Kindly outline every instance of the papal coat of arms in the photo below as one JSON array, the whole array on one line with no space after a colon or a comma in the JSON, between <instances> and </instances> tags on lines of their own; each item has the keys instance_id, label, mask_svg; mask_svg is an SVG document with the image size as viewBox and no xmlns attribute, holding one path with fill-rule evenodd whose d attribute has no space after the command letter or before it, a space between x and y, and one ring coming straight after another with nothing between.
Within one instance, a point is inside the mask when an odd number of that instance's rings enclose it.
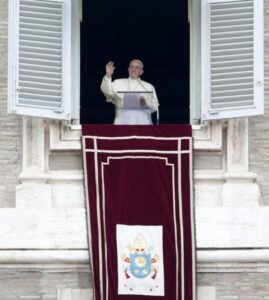
<instances>
[{"instance_id":1,"label":"papal coat of arms","mask_svg":"<svg viewBox=\"0 0 269 300\"><path fill-rule=\"evenodd\" d=\"M118 264L118 294L133 295L141 295L164 296L164 273L163 250L162 226L158 225L153 226L137 225L129 225L117 224L117 256Z\"/></svg>"},{"instance_id":2,"label":"papal coat of arms","mask_svg":"<svg viewBox=\"0 0 269 300\"><path fill-rule=\"evenodd\" d=\"M133 245L128 245L127 247L129 254L123 254L122 259L125 262L126 266L125 270L124 270L126 278L128 279L132 276L135 276L137 278L144 278L150 276L153 280L157 278L156 277L158 272L158 265L159 257L156 253L153 257L151 255L152 247L147 247L147 243L145 239L141 233L135 239Z\"/></svg>"}]
</instances>

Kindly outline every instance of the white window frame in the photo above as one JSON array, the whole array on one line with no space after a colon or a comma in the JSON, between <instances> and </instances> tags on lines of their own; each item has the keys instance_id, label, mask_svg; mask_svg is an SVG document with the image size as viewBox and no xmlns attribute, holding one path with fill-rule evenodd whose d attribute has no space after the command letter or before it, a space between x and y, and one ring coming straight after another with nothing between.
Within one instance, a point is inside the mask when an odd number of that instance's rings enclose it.
<instances>
[{"instance_id":1,"label":"white window frame","mask_svg":"<svg viewBox=\"0 0 269 300\"><path fill-rule=\"evenodd\" d=\"M194 125L199 125L201 122L201 33L200 29L201 25L201 0L189 0L189 11L190 33L190 123Z\"/></svg>"}]
</instances>

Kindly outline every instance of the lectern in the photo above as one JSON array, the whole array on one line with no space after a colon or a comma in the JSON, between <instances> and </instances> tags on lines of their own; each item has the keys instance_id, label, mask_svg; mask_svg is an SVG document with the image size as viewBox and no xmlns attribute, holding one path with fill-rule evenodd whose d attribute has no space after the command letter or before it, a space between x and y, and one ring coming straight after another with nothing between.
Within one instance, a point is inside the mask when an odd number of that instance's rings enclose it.
<instances>
[{"instance_id":1,"label":"lectern","mask_svg":"<svg viewBox=\"0 0 269 300\"><path fill-rule=\"evenodd\" d=\"M152 123L151 115L151 111L144 101L145 100L141 100L152 96L153 92L149 91L150 92L142 91L117 91L117 95L119 96L120 102L117 107L116 112L120 125L151 125Z\"/></svg>"}]
</instances>

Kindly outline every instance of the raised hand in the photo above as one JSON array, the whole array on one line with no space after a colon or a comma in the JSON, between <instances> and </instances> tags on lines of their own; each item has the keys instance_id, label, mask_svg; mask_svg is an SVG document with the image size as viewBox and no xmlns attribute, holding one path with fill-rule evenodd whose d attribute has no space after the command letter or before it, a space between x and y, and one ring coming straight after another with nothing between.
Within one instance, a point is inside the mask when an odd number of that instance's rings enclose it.
<instances>
[{"instance_id":1,"label":"raised hand","mask_svg":"<svg viewBox=\"0 0 269 300\"><path fill-rule=\"evenodd\" d=\"M111 77L113 74L115 68L114 63L115 62L109 61L106 65L105 67L106 71L106 75L107 77Z\"/></svg>"}]
</instances>

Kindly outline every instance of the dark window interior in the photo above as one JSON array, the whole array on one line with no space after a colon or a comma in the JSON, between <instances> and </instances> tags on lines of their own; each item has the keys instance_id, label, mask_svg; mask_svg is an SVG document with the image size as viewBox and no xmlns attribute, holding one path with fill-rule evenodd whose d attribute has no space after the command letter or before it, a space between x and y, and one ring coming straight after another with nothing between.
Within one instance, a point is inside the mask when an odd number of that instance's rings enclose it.
<instances>
[{"instance_id":1,"label":"dark window interior","mask_svg":"<svg viewBox=\"0 0 269 300\"><path fill-rule=\"evenodd\" d=\"M100 84L105 72L105 64L110 60L114 61L116 66L113 78L120 78L128 76L127 70L130 59L139 58L144 62L144 72L142 79L151 83L155 86L160 104L160 123L189 123L189 35L188 12L188 0L138 0L134 1L122 0L83 0L83 20L81 27L81 123L113 123L114 117L114 108L112 104L106 102L104 97L100 90Z\"/></svg>"}]
</instances>

